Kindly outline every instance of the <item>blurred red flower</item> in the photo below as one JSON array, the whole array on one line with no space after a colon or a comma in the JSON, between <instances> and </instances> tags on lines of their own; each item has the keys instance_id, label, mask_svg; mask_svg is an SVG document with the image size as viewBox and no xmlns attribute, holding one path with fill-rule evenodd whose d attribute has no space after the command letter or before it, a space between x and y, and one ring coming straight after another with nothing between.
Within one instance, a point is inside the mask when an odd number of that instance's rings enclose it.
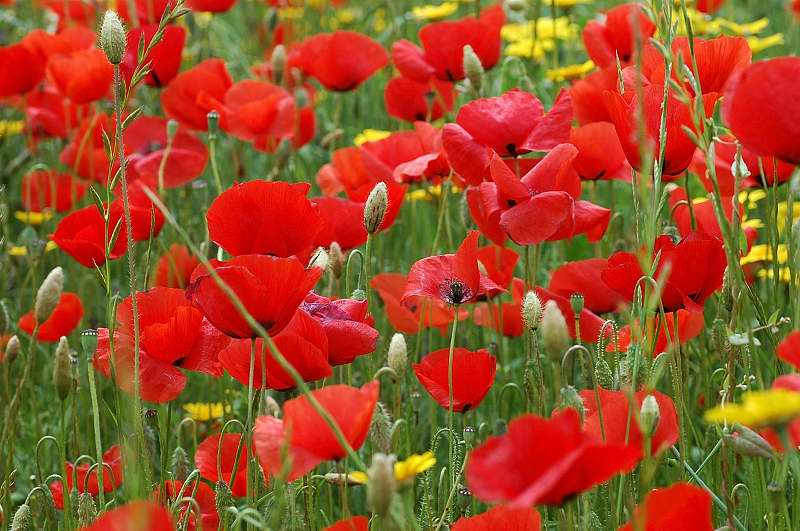
<instances>
[{"instance_id":1,"label":"blurred red flower","mask_svg":"<svg viewBox=\"0 0 800 531\"><path fill-rule=\"evenodd\" d=\"M615 65L617 56L623 65L632 61L637 40L645 44L655 32L656 26L647 16L641 6L635 3L630 3L617 6L606 12L604 21L592 20L585 25L582 34L583 43L591 60L601 68Z\"/></svg>"},{"instance_id":2,"label":"blurred red flower","mask_svg":"<svg viewBox=\"0 0 800 531\"><path fill-rule=\"evenodd\" d=\"M357 32L340 30L330 33L320 33L305 39L290 50L289 57L289 65L300 69L305 75L315 78L328 90L344 92L354 89L387 64L388 60L387 53L381 45L366 35Z\"/></svg>"},{"instance_id":3,"label":"blurred red flower","mask_svg":"<svg viewBox=\"0 0 800 531\"><path fill-rule=\"evenodd\" d=\"M631 181L631 170L613 124L609 122L599 121L576 127L570 130L569 142L576 147L578 153L573 165L580 178L584 180L616 180Z\"/></svg>"},{"instance_id":4,"label":"blurred red flower","mask_svg":"<svg viewBox=\"0 0 800 531\"><path fill-rule=\"evenodd\" d=\"M794 331L785 337L778 346L777 351L778 357L784 361L792 365L796 369L800 370L800 331Z\"/></svg>"},{"instance_id":5,"label":"blurred red flower","mask_svg":"<svg viewBox=\"0 0 800 531\"><path fill-rule=\"evenodd\" d=\"M83 104L92 102L103 98L108 92L113 79L113 68L102 50L94 48L75 51L68 54L57 54L49 58L46 69L48 78L59 91L63 95L76 104Z\"/></svg>"},{"instance_id":6,"label":"blurred red flower","mask_svg":"<svg viewBox=\"0 0 800 531\"><path fill-rule=\"evenodd\" d=\"M242 435L237 433L227 433L222 436L218 434L209 436L198 445L195 454L195 464L200 472L201 477L212 482L223 481L228 485L234 497L242 497L246 495L247 487L248 465L249 461L248 454L249 450L247 442L242 442ZM232 478L234 464L236 460L236 456L239 451L241 452L235 476ZM218 453L222 457L218 466ZM218 467L223 475L218 476ZM220 450L220 438L222 441Z\"/></svg>"},{"instance_id":7,"label":"blurred red flower","mask_svg":"<svg viewBox=\"0 0 800 531\"><path fill-rule=\"evenodd\" d=\"M328 361L334 366L352 363L357 357L372 353L376 349L379 333L374 327L374 319L368 313L367 300L343 299L332 299L310 292L300 307L321 324L328 341Z\"/></svg>"},{"instance_id":8,"label":"blurred red flower","mask_svg":"<svg viewBox=\"0 0 800 531\"><path fill-rule=\"evenodd\" d=\"M541 518L537 510L531 507L523 508L516 508L503 505L498 505L482 513L473 516L463 517L456 521L451 528L451 531L495 531L501 529L505 531L539 531L541 527Z\"/></svg>"},{"instance_id":9,"label":"blurred red flower","mask_svg":"<svg viewBox=\"0 0 800 531\"><path fill-rule=\"evenodd\" d=\"M23 42L0 47L0 98L5 98L25 94L37 85L43 78L45 65L29 47Z\"/></svg>"},{"instance_id":10,"label":"blurred red flower","mask_svg":"<svg viewBox=\"0 0 800 531\"><path fill-rule=\"evenodd\" d=\"M46 321L40 324L36 339L43 342L58 342L61 336L69 336L79 324L84 314L84 309L81 300L77 294L70 292L63 292L56 307ZM31 336L36 324L36 318L33 310L19 317L18 328Z\"/></svg>"},{"instance_id":11,"label":"blurred red flower","mask_svg":"<svg viewBox=\"0 0 800 531\"><path fill-rule=\"evenodd\" d=\"M452 110L456 96L453 84L447 81L432 79L428 81L419 81L402 76L396 76L388 81L384 90L384 101L386 110L389 115L407 122L424 121L433 121L439 119Z\"/></svg>"},{"instance_id":12,"label":"blurred red flower","mask_svg":"<svg viewBox=\"0 0 800 531\"><path fill-rule=\"evenodd\" d=\"M632 522L621 527L619 531L633 531L637 529L644 531L671 531L679 527L682 531L712 531L712 506L711 497L706 490L696 486L679 482L665 488L655 489L648 493L643 504L636 508Z\"/></svg>"},{"instance_id":13,"label":"blurred red flower","mask_svg":"<svg viewBox=\"0 0 800 531\"><path fill-rule=\"evenodd\" d=\"M160 88L169 84L179 71L186 38L186 30L182 26L174 25L166 25L160 42L153 47L149 55L143 59L150 62L150 72L145 76L144 81L147 85ZM120 66L125 80L129 84L137 64L138 58L138 51L141 41L146 49L158 29L158 22L133 28L128 31L126 51Z\"/></svg>"},{"instance_id":14,"label":"blurred red flower","mask_svg":"<svg viewBox=\"0 0 800 531\"><path fill-rule=\"evenodd\" d=\"M473 312L473 318L476 325L499 331L506 337L520 337L525 331L521 313L522 300L525 294L525 284L522 279L514 278L511 284L512 301L502 300L498 302L481 303L477 304Z\"/></svg>"},{"instance_id":15,"label":"blurred red flower","mask_svg":"<svg viewBox=\"0 0 800 531\"><path fill-rule=\"evenodd\" d=\"M129 5L135 7L138 24L145 25L156 24L160 21L161 17L168 6L175 6L176 0L125 0L127 1L117 3L115 7L121 19L133 26L133 17Z\"/></svg>"},{"instance_id":16,"label":"blurred red flower","mask_svg":"<svg viewBox=\"0 0 800 531\"><path fill-rule=\"evenodd\" d=\"M83 198L88 185L83 181L73 178L71 174L58 172L51 170L34 170L24 175L22 179L21 188L22 203L26 211L40 212L44 210L54 210L58 212L65 212L70 210L75 202Z\"/></svg>"},{"instance_id":17,"label":"blurred red flower","mask_svg":"<svg viewBox=\"0 0 800 531\"><path fill-rule=\"evenodd\" d=\"M573 294L581 294L584 298L584 307L598 314L616 311L624 300L620 294L606 285L601 278L601 272L607 268L607 260L602 258L593 258L568 262L553 271L548 289L552 292L569 299Z\"/></svg>"},{"instance_id":18,"label":"blurred red flower","mask_svg":"<svg viewBox=\"0 0 800 531\"><path fill-rule=\"evenodd\" d=\"M114 445L102 454L103 466L94 468L89 474L91 464L85 461L76 467L73 463L66 461L66 480L68 491L75 489L78 493L88 493L95 498L99 493L99 483L98 470L102 470L103 488L104 493L110 493L120 486L123 480L123 470L121 449L119 445ZM63 509L63 482L55 481L48 485L57 509Z\"/></svg>"},{"instance_id":19,"label":"blurred red flower","mask_svg":"<svg viewBox=\"0 0 800 531\"><path fill-rule=\"evenodd\" d=\"M641 337L642 333L647 333L646 345L653 345L652 355L656 356L664 352L668 352L675 343L675 321L673 313L666 313L663 326L660 323L661 319L659 314L646 320L646 330L642 331L638 321L634 322L633 328L636 332L636 337ZM678 342L683 344L696 337L705 330L705 320L702 313L681 309L677 311L678 327ZM617 342L616 347L612 337L608 338L606 350L610 352L616 351L622 353L627 352L632 341L632 328L630 324L619 329L617 336Z\"/></svg>"},{"instance_id":20,"label":"blurred red flower","mask_svg":"<svg viewBox=\"0 0 800 531\"><path fill-rule=\"evenodd\" d=\"M183 521L187 511L189 511L187 530L193 531L199 527L196 522L197 515L193 505L184 501L180 502L179 494L183 488L183 496L192 496L199 509L202 529L214 529L219 527L219 515L217 511L215 499L215 491L207 484L198 480L184 486L183 481L173 480L165 480L164 484L166 501L171 502L177 502L181 508L179 520ZM154 501L160 498L160 493L158 488L153 494Z\"/></svg>"},{"instance_id":21,"label":"blurred red flower","mask_svg":"<svg viewBox=\"0 0 800 531\"><path fill-rule=\"evenodd\" d=\"M199 260L191 254L188 248L180 244L175 243L171 245L163 255L159 259L156 266L156 270L154 278L154 286L159 286L185 289L189 285L192 273L199 264Z\"/></svg>"},{"instance_id":22,"label":"blurred red flower","mask_svg":"<svg viewBox=\"0 0 800 531\"><path fill-rule=\"evenodd\" d=\"M365 516L356 516L354 517L336 522L330 526L324 528L323 531L369 531L369 519Z\"/></svg>"},{"instance_id":23,"label":"blurred red flower","mask_svg":"<svg viewBox=\"0 0 800 531\"><path fill-rule=\"evenodd\" d=\"M236 0L187 0L186 5L191 10L199 12L220 13L230 10L236 2Z\"/></svg>"},{"instance_id":24,"label":"blurred red flower","mask_svg":"<svg viewBox=\"0 0 800 531\"><path fill-rule=\"evenodd\" d=\"M208 130L207 115L210 111L214 110L221 114L224 108L223 100L228 89L232 86L233 82L222 59L213 58L205 60L191 68L177 75L161 93L161 101L164 111L168 117L175 119L188 128L203 131Z\"/></svg>"},{"instance_id":25,"label":"blurred red flower","mask_svg":"<svg viewBox=\"0 0 800 531\"><path fill-rule=\"evenodd\" d=\"M691 212L688 203L688 198L684 188L678 187L669 194L669 203L674 221L680 235L684 237L694 230L708 234L722 240L723 235L717 219L713 201L703 197L699 199L693 197ZM721 194L721 207L729 223L732 222L733 205L736 201L738 220L744 219L744 205L730 195ZM752 227L742 227L749 247L741 252L747 253L750 245L756 240L758 234L756 229Z\"/></svg>"},{"instance_id":26,"label":"blurred red flower","mask_svg":"<svg viewBox=\"0 0 800 531\"><path fill-rule=\"evenodd\" d=\"M129 531L145 529L149 531L176 531L169 510L165 507L149 501L133 501L102 514L90 526L86 527L81 531Z\"/></svg>"},{"instance_id":27,"label":"blurred red flower","mask_svg":"<svg viewBox=\"0 0 800 531\"><path fill-rule=\"evenodd\" d=\"M496 371L496 359L487 351L483 349L473 352L465 348L455 348L453 354L452 378L453 382L453 411L463 413L476 408L487 394L494 382ZM420 383L437 403L442 407L449 410L450 406L448 375L449 369L449 349L445 348L430 353L423 357L419 363L411 365L415 374Z\"/></svg>"}]
</instances>

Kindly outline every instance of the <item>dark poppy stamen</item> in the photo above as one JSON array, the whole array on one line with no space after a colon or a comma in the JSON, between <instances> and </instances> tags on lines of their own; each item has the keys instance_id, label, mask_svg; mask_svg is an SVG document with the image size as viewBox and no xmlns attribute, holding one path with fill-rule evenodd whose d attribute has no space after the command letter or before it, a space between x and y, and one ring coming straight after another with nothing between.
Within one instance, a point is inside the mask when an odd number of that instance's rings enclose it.
<instances>
[{"instance_id":1,"label":"dark poppy stamen","mask_svg":"<svg viewBox=\"0 0 800 531\"><path fill-rule=\"evenodd\" d=\"M451 304L460 304L473 298L473 291L463 281L456 279L446 279L439 285L439 289L442 299Z\"/></svg>"}]
</instances>

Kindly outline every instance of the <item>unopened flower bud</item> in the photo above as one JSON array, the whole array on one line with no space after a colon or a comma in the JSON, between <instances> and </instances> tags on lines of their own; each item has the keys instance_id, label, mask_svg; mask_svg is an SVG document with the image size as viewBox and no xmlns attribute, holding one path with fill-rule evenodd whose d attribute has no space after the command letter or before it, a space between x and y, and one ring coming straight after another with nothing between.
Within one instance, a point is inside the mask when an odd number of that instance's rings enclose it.
<instances>
[{"instance_id":1,"label":"unopened flower bud","mask_svg":"<svg viewBox=\"0 0 800 531\"><path fill-rule=\"evenodd\" d=\"M551 300L545 304L542 319L541 325L543 344L548 353L552 356L559 357L569 344L570 340L567 322L558 305L555 301Z\"/></svg>"},{"instance_id":2,"label":"unopened flower bud","mask_svg":"<svg viewBox=\"0 0 800 531\"><path fill-rule=\"evenodd\" d=\"M522 320L528 330L537 330L541 322L543 314L543 309L541 301L535 291L532 290L527 292L524 298L521 309L522 311Z\"/></svg>"},{"instance_id":3,"label":"unopened flower bud","mask_svg":"<svg viewBox=\"0 0 800 531\"><path fill-rule=\"evenodd\" d=\"M480 59L475 52L471 45L468 44L463 47L463 70L472 87L476 92L480 91L483 83L484 69Z\"/></svg>"},{"instance_id":4,"label":"unopened flower bud","mask_svg":"<svg viewBox=\"0 0 800 531\"><path fill-rule=\"evenodd\" d=\"M391 338L388 350L387 361L388 366L399 376L407 369L408 360L407 351L407 346L405 338L402 333L395 333Z\"/></svg>"},{"instance_id":5,"label":"unopened flower bud","mask_svg":"<svg viewBox=\"0 0 800 531\"><path fill-rule=\"evenodd\" d=\"M216 134L219 128L219 121L220 117L218 112L214 110L207 113L207 127L210 139L216 138Z\"/></svg>"},{"instance_id":6,"label":"unopened flower bud","mask_svg":"<svg viewBox=\"0 0 800 531\"><path fill-rule=\"evenodd\" d=\"M263 414L271 416L276 418L280 418L281 414L280 406L278 403L271 395L264 393L262 403L262 410Z\"/></svg>"},{"instance_id":7,"label":"unopened flower bud","mask_svg":"<svg viewBox=\"0 0 800 531\"><path fill-rule=\"evenodd\" d=\"M11 325L11 320L5 300L0 300L0 335L5 334L9 329Z\"/></svg>"},{"instance_id":8,"label":"unopened flower bud","mask_svg":"<svg viewBox=\"0 0 800 531\"><path fill-rule=\"evenodd\" d=\"M366 294L364 290L359 288L356 288L352 293L351 297L350 298L354 300L361 301L366 300Z\"/></svg>"},{"instance_id":9,"label":"unopened flower bud","mask_svg":"<svg viewBox=\"0 0 800 531\"><path fill-rule=\"evenodd\" d=\"M5 355L5 359L8 363L12 363L18 355L21 349L21 345L18 336L14 335L9 340L6 346Z\"/></svg>"},{"instance_id":10,"label":"unopened flower bud","mask_svg":"<svg viewBox=\"0 0 800 531\"><path fill-rule=\"evenodd\" d=\"M751 175L750 171L742 157L739 149L737 149L737 152L731 165L731 174L737 179L742 179L747 177Z\"/></svg>"},{"instance_id":11,"label":"unopened flower bud","mask_svg":"<svg viewBox=\"0 0 800 531\"><path fill-rule=\"evenodd\" d=\"M328 254L324 249L320 247L315 252L311 258L308 267L309 269L314 268L319 268L323 270L323 271L327 270L329 263L329 258Z\"/></svg>"},{"instance_id":12,"label":"unopened flower bud","mask_svg":"<svg viewBox=\"0 0 800 531\"><path fill-rule=\"evenodd\" d=\"M391 450L392 442L392 419L385 405L379 401L374 411L369 432L369 437L372 444L380 451L388 454Z\"/></svg>"},{"instance_id":13,"label":"unopened flower bud","mask_svg":"<svg viewBox=\"0 0 800 531\"><path fill-rule=\"evenodd\" d=\"M62 336L55 351L55 358L53 372L53 381L56 392L60 400L65 400L69 395L74 385L74 378L70 361L70 348L66 337Z\"/></svg>"},{"instance_id":14,"label":"unopened flower bud","mask_svg":"<svg viewBox=\"0 0 800 531\"><path fill-rule=\"evenodd\" d=\"M170 143L173 141L177 133L179 126L179 122L173 119L167 121L166 127L167 133L167 138Z\"/></svg>"},{"instance_id":15,"label":"unopened flower bud","mask_svg":"<svg viewBox=\"0 0 800 531\"><path fill-rule=\"evenodd\" d=\"M180 481L184 481L188 476L190 472L190 463L187 452L180 446L177 446L173 451L170 461L170 467L172 471L173 479Z\"/></svg>"},{"instance_id":16,"label":"unopened flower bud","mask_svg":"<svg viewBox=\"0 0 800 531\"><path fill-rule=\"evenodd\" d=\"M377 232L385 217L388 206L388 193L386 184L380 181L371 191L366 201L364 211L364 228L369 234L373 234Z\"/></svg>"},{"instance_id":17,"label":"unopened flower bud","mask_svg":"<svg viewBox=\"0 0 800 531\"><path fill-rule=\"evenodd\" d=\"M228 523L229 517L228 509L235 506L234 499L231 490L225 481L220 480L216 482L215 491L215 505L220 518L220 522L224 527Z\"/></svg>"},{"instance_id":18,"label":"unopened flower bud","mask_svg":"<svg viewBox=\"0 0 800 531\"><path fill-rule=\"evenodd\" d=\"M573 293L570 297L570 301L571 307L575 316L579 316L582 311L583 311L585 303L584 296L579 293Z\"/></svg>"},{"instance_id":19,"label":"unopened flower bud","mask_svg":"<svg viewBox=\"0 0 800 531\"><path fill-rule=\"evenodd\" d=\"M749 457L762 457L768 459L774 458L774 451L770 444L760 435L753 430L744 426L737 424L733 426L733 432L724 435L726 440L737 454Z\"/></svg>"},{"instance_id":20,"label":"unopened flower bud","mask_svg":"<svg viewBox=\"0 0 800 531\"><path fill-rule=\"evenodd\" d=\"M585 404L575 388L569 385L560 389L560 399L559 404L561 408L571 408L576 410L579 414L582 423L585 415Z\"/></svg>"},{"instance_id":21,"label":"unopened flower bud","mask_svg":"<svg viewBox=\"0 0 800 531\"><path fill-rule=\"evenodd\" d=\"M732 273L729 268L726 267L723 277L723 282L720 296L722 305L728 312L732 311L734 304L733 286L735 282L731 278Z\"/></svg>"},{"instance_id":22,"label":"unopened flower bud","mask_svg":"<svg viewBox=\"0 0 800 531\"><path fill-rule=\"evenodd\" d=\"M595 376L599 386L607 389L611 389L613 385L613 373L611 368L607 361L602 356L598 356L595 362Z\"/></svg>"},{"instance_id":23,"label":"unopened flower bud","mask_svg":"<svg viewBox=\"0 0 800 531\"><path fill-rule=\"evenodd\" d=\"M11 531L28 531L32 529L32 519L30 506L26 504L22 504L15 513L11 525Z\"/></svg>"},{"instance_id":24,"label":"unopened flower bud","mask_svg":"<svg viewBox=\"0 0 800 531\"><path fill-rule=\"evenodd\" d=\"M275 84L280 85L282 84L287 61L287 57L285 48L281 43L275 47L271 56L271 63L272 79Z\"/></svg>"},{"instance_id":25,"label":"unopened flower bud","mask_svg":"<svg viewBox=\"0 0 800 531\"><path fill-rule=\"evenodd\" d=\"M118 66L122 61L126 47L126 33L120 20L116 12L111 10L105 12L100 33L100 43L103 50L110 63Z\"/></svg>"},{"instance_id":26,"label":"unopened flower bud","mask_svg":"<svg viewBox=\"0 0 800 531\"><path fill-rule=\"evenodd\" d=\"M64 281L63 271L61 267L55 267L47 276L42 283L37 292L35 303L35 316L37 324L42 324L48 319L59 303L62 294Z\"/></svg>"},{"instance_id":27,"label":"unopened flower bud","mask_svg":"<svg viewBox=\"0 0 800 531\"><path fill-rule=\"evenodd\" d=\"M658 403L653 395L647 395L643 401L640 409L639 420L639 426L642 433L645 437L651 437L655 432L660 419L660 409Z\"/></svg>"},{"instance_id":28,"label":"unopened flower bud","mask_svg":"<svg viewBox=\"0 0 800 531\"><path fill-rule=\"evenodd\" d=\"M331 271L336 279L340 279L344 271L345 263L345 259L344 254L338 242L332 241L328 250L329 263Z\"/></svg>"},{"instance_id":29,"label":"unopened flower bud","mask_svg":"<svg viewBox=\"0 0 800 531\"><path fill-rule=\"evenodd\" d=\"M514 12L521 12L528 8L528 4L527 0L506 0L505 5L509 11Z\"/></svg>"},{"instance_id":30,"label":"unopened flower bud","mask_svg":"<svg viewBox=\"0 0 800 531\"><path fill-rule=\"evenodd\" d=\"M80 528L87 527L92 524L97 516L97 509L93 497L87 492L79 494L77 509L77 514L78 524Z\"/></svg>"},{"instance_id":31,"label":"unopened flower bud","mask_svg":"<svg viewBox=\"0 0 800 531\"><path fill-rule=\"evenodd\" d=\"M367 496L368 503L374 513L381 517L387 516L392 499L397 488L394 473L394 465L395 459L393 455L388 455L381 453L376 453L373 457L371 466L368 471Z\"/></svg>"}]
</instances>

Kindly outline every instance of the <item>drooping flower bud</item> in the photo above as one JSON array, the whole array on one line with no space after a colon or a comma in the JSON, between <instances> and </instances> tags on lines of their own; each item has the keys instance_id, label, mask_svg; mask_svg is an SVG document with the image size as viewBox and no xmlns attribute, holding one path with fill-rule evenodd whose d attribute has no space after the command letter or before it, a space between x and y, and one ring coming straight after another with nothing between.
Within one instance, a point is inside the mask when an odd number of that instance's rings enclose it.
<instances>
[{"instance_id":1,"label":"drooping flower bud","mask_svg":"<svg viewBox=\"0 0 800 531\"><path fill-rule=\"evenodd\" d=\"M345 267L345 259L344 254L338 242L334 241L329 246L328 253L330 269L336 279L341 278Z\"/></svg>"},{"instance_id":2,"label":"drooping flower bud","mask_svg":"<svg viewBox=\"0 0 800 531\"><path fill-rule=\"evenodd\" d=\"M542 336L544 347L551 356L559 357L567 347L570 341L567 322L556 302L551 300L545 304L541 324Z\"/></svg>"},{"instance_id":3,"label":"drooping flower bud","mask_svg":"<svg viewBox=\"0 0 800 531\"><path fill-rule=\"evenodd\" d=\"M741 155L741 146L737 144L737 151L733 161L731 165L731 173L735 179L742 179L752 175Z\"/></svg>"},{"instance_id":4,"label":"drooping flower bud","mask_svg":"<svg viewBox=\"0 0 800 531\"><path fill-rule=\"evenodd\" d=\"M110 63L117 65L121 63L125 53L126 45L126 33L120 20L116 12L111 10L105 12L101 27L100 38L101 47Z\"/></svg>"},{"instance_id":5,"label":"drooping flower bud","mask_svg":"<svg viewBox=\"0 0 800 531\"><path fill-rule=\"evenodd\" d=\"M53 381L56 392L60 400L65 400L69 395L74 385L74 377L70 360L70 348L66 337L62 336L59 340L55 353L55 358L53 372Z\"/></svg>"},{"instance_id":6,"label":"drooping flower bud","mask_svg":"<svg viewBox=\"0 0 800 531\"><path fill-rule=\"evenodd\" d=\"M19 353L21 349L21 345L18 336L14 335L9 340L6 346L5 355L5 360L9 363L13 363Z\"/></svg>"},{"instance_id":7,"label":"drooping flower bud","mask_svg":"<svg viewBox=\"0 0 800 531\"><path fill-rule=\"evenodd\" d=\"M178 481L183 481L187 478L190 471L190 464L188 455L184 449L180 446L177 446L173 451L170 461L170 467L172 471L173 478Z\"/></svg>"},{"instance_id":8,"label":"drooping flower bud","mask_svg":"<svg viewBox=\"0 0 800 531\"><path fill-rule=\"evenodd\" d=\"M559 406L562 408L573 408L578 412L582 423L585 415L585 404L575 388L569 385L561 388L560 395Z\"/></svg>"},{"instance_id":9,"label":"drooping flower bud","mask_svg":"<svg viewBox=\"0 0 800 531\"><path fill-rule=\"evenodd\" d=\"M366 201L364 211L364 228L369 234L373 234L377 232L384 219L388 206L388 191L385 183L379 182L371 191Z\"/></svg>"},{"instance_id":10,"label":"drooping flower bud","mask_svg":"<svg viewBox=\"0 0 800 531\"><path fill-rule=\"evenodd\" d=\"M262 393L262 406L261 410L262 414L271 416L277 418L281 418L281 410L280 406L273 396L266 393Z\"/></svg>"},{"instance_id":11,"label":"drooping flower bud","mask_svg":"<svg viewBox=\"0 0 800 531\"><path fill-rule=\"evenodd\" d=\"M385 405L379 401L376 406L372 419L369 432L370 440L375 447L382 452L387 453L391 452L392 438L392 419Z\"/></svg>"},{"instance_id":12,"label":"drooping flower bud","mask_svg":"<svg viewBox=\"0 0 800 531\"><path fill-rule=\"evenodd\" d=\"M749 457L762 457L768 459L773 458L775 454L773 448L763 437L753 430L741 425L737 424L733 426L733 431L724 435L726 440L737 454Z\"/></svg>"},{"instance_id":13,"label":"drooping flower bud","mask_svg":"<svg viewBox=\"0 0 800 531\"><path fill-rule=\"evenodd\" d=\"M407 368L408 364L407 346L405 338L401 333L395 333L391 338L388 350L387 361L388 366L398 375L403 374Z\"/></svg>"},{"instance_id":14,"label":"drooping flower bud","mask_svg":"<svg viewBox=\"0 0 800 531\"><path fill-rule=\"evenodd\" d=\"M658 403L653 395L647 395L643 401L640 409L639 422L639 426L642 433L645 437L651 437L655 432L660 419L660 409Z\"/></svg>"},{"instance_id":15,"label":"drooping flower bud","mask_svg":"<svg viewBox=\"0 0 800 531\"><path fill-rule=\"evenodd\" d=\"M286 49L281 43L274 48L271 57L271 63L272 79L275 84L280 85L282 84L286 67L287 59Z\"/></svg>"},{"instance_id":16,"label":"drooping flower bud","mask_svg":"<svg viewBox=\"0 0 800 531\"><path fill-rule=\"evenodd\" d=\"M463 47L463 70L473 89L477 92L481 90L483 83L484 69L480 59L475 52L471 45L468 44Z\"/></svg>"},{"instance_id":17,"label":"drooping flower bud","mask_svg":"<svg viewBox=\"0 0 800 531\"><path fill-rule=\"evenodd\" d=\"M16 511L12 520L11 531L28 531L32 529L32 518L30 506L26 504L22 504Z\"/></svg>"},{"instance_id":18,"label":"drooping flower bud","mask_svg":"<svg viewBox=\"0 0 800 531\"><path fill-rule=\"evenodd\" d=\"M220 117L218 112L214 110L207 113L207 127L210 141L211 140L215 139L219 128L219 121Z\"/></svg>"},{"instance_id":19,"label":"drooping flower bud","mask_svg":"<svg viewBox=\"0 0 800 531\"><path fill-rule=\"evenodd\" d=\"M526 293L521 307L522 319L527 329L532 330L537 330L541 324L543 309L541 301L535 291L531 290Z\"/></svg>"},{"instance_id":20,"label":"drooping flower bud","mask_svg":"<svg viewBox=\"0 0 800 531\"><path fill-rule=\"evenodd\" d=\"M63 291L64 279L62 267L55 267L45 278L37 292L35 303L35 317L38 324L44 323L50 316L57 306L61 297Z\"/></svg>"},{"instance_id":21,"label":"drooping flower bud","mask_svg":"<svg viewBox=\"0 0 800 531\"><path fill-rule=\"evenodd\" d=\"M79 494L77 509L77 517L79 528L87 527L92 524L97 516L97 511L93 497L87 492Z\"/></svg>"},{"instance_id":22,"label":"drooping flower bud","mask_svg":"<svg viewBox=\"0 0 800 531\"><path fill-rule=\"evenodd\" d=\"M309 262L308 268L319 268L325 271L328 269L329 263L329 256L327 252L321 247L314 252Z\"/></svg>"},{"instance_id":23,"label":"drooping flower bud","mask_svg":"<svg viewBox=\"0 0 800 531\"><path fill-rule=\"evenodd\" d=\"M374 513L381 517L387 516L391 502L397 487L394 474L394 468L395 456L381 453L376 453L373 457L371 466L368 471L367 496L368 503Z\"/></svg>"},{"instance_id":24,"label":"drooping flower bud","mask_svg":"<svg viewBox=\"0 0 800 531\"><path fill-rule=\"evenodd\" d=\"M607 361L602 356L598 356L595 362L595 376L599 386L610 390L613 386L613 373L611 368Z\"/></svg>"}]
</instances>

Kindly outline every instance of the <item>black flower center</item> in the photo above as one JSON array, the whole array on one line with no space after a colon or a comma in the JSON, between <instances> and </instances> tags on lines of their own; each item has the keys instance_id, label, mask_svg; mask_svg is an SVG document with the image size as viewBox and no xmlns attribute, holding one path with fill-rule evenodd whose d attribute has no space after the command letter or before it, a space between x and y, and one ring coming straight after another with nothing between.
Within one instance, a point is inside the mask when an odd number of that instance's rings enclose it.
<instances>
[{"instance_id":1,"label":"black flower center","mask_svg":"<svg viewBox=\"0 0 800 531\"><path fill-rule=\"evenodd\" d=\"M473 298L473 291L463 281L456 279L445 279L439 286L440 295L443 300L454 305L460 304Z\"/></svg>"}]
</instances>

